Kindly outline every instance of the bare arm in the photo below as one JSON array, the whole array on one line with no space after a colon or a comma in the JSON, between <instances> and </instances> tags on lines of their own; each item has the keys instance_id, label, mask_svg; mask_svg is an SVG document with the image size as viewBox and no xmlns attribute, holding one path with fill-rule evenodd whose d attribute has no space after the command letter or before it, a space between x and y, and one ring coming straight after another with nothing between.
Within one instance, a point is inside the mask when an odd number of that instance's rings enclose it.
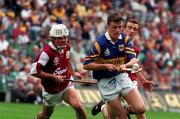
<instances>
[{"instance_id":1,"label":"bare arm","mask_svg":"<svg viewBox=\"0 0 180 119\"><path fill-rule=\"evenodd\" d=\"M142 84L146 82L147 81L148 81L144 76L142 73L143 72L137 72L136 74L138 78Z\"/></svg>"},{"instance_id":2,"label":"bare arm","mask_svg":"<svg viewBox=\"0 0 180 119\"><path fill-rule=\"evenodd\" d=\"M58 83L63 82L63 80L64 76L57 75L49 73L43 71L42 68L46 65L49 60L49 57L47 53L43 51L40 55L40 56L37 62L33 63L32 65L31 72L30 72L32 76L34 76L38 78L41 78L41 80L49 80L54 81Z\"/></svg>"},{"instance_id":3,"label":"bare arm","mask_svg":"<svg viewBox=\"0 0 180 119\"><path fill-rule=\"evenodd\" d=\"M63 81L65 77L65 76L56 75L48 73L45 72L41 70L39 73L33 74L32 75L36 77L41 78L41 80L52 80L58 83L64 82Z\"/></svg>"},{"instance_id":4,"label":"bare arm","mask_svg":"<svg viewBox=\"0 0 180 119\"><path fill-rule=\"evenodd\" d=\"M88 70L106 70L107 69L105 65L103 64L98 64L94 62L89 64L83 65L84 70L85 69Z\"/></svg>"},{"instance_id":5,"label":"bare arm","mask_svg":"<svg viewBox=\"0 0 180 119\"><path fill-rule=\"evenodd\" d=\"M134 58L132 59L124 65L127 67L132 67L133 64L138 63L138 59L136 58Z\"/></svg>"},{"instance_id":6,"label":"bare arm","mask_svg":"<svg viewBox=\"0 0 180 119\"><path fill-rule=\"evenodd\" d=\"M126 64L122 64L118 69L120 71L126 69L128 67L133 67L131 66L139 61L135 58L132 59L128 62Z\"/></svg>"},{"instance_id":7,"label":"bare arm","mask_svg":"<svg viewBox=\"0 0 180 119\"><path fill-rule=\"evenodd\" d=\"M151 92L154 84L154 82L150 81L147 80L142 73L143 72L137 72L136 74L138 78L142 84L144 89L149 92Z\"/></svg>"},{"instance_id":8,"label":"bare arm","mask_svg":"<svg viewBox=\"0 0 180 119\"><path fill-rule=\"evenodd\" d=\"M89 70L95 70L93 71L104 70L113 71L118 70L118 67L112 64L99 64L94 62L89 64L83 65L83 67L84 69Z\"/></svg>"}]
</instances>

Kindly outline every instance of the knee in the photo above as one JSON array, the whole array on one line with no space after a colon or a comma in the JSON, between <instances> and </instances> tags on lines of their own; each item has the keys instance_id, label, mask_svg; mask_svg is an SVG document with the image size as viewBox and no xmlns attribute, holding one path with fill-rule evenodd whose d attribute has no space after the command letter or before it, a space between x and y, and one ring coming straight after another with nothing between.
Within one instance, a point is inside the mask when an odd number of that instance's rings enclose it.
<instances>
[{"instance_id":1,"label":"knee","mask_svg":"<svg viewBox=\"0 0 180 119\"><path fill-rule=\"evenodd\" d=\"M122 110L117 110L112 112L110 117L112 117L109 119L116 119L118 116L118 119L121 118L119 119L123 119L127 118L127 113L125 109L120 109Z\"/></svg>"},{"instance_id":2,"label":"knee","mask_svg":"<svg viewBox=\"0 0 180 119\"><path fill-rule=\"evenodd\" d=\"M125 112L120 112L122 113L117 113L117 115L114 115L112 119L114 119L118 117L118 118L123 119L127 118L127 113Z\"/></svg>"},{"instance_id":3,"label":"knee","mask_svg":"<svg viewBox=\"0 0 180 119\"><path fill-rule=\"evenodd\" d=\"M135 108L136 112L136 113L141 114L145 113L146 110L145 105L141 105L143 106L139 106Z\"/></svg>"},{"instance_id":4,"label":"knee","mask_svg":"<svg viewBox=\"0 0 180 119\"><path fill-rule=\"evenodd\" d=\"M83 105L79 102L76 103L71 106L77 111L83 111L84 110Z\"/></svg>"}]
</instances>

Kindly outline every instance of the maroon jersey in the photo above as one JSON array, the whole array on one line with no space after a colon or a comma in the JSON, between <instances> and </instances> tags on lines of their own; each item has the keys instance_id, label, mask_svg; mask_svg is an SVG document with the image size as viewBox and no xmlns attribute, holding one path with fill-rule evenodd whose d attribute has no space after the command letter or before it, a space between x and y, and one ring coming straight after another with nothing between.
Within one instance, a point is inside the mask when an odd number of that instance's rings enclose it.
<instances>
[{"instance_id":1,"label":"maroon jersey","mask_svg":"<svg viewBox=\"0 0 180 119\"><path fill-rule=\"evenodd\" d=\"M133 48L136 54L136 57L138 57L140 50L137 46L133 45ZM136 73L129 73L129 78L130 76L131 80L136 80L137 78L137 77ZM127 60L126 59L126 61L127 61Z\"/></svg>"},{"instance_id":2,"label":"maroon jersey","mask_svg":"<svg viewBox=\"0 0 180 119\"><path fill-rule=\"evenodd\" d=\"M70 47L68 44L66 47L63 51L59 52L56 49L52 43L50 41L50 43L43 48L43 49L35 59L35 60L32 66L31 70L31 74L35 74L41 72L39 71L44 71L44 72L56 75L59 75L66 76L66 79L70 79L71 75L68 70L68 64L70 60ZM55 82L48 79L42 79L41 82L45 90L50 93L57 93L65 89L69 83L68 82L64 82L60 84L55 83Z\"/></svg>"}]
</instances>

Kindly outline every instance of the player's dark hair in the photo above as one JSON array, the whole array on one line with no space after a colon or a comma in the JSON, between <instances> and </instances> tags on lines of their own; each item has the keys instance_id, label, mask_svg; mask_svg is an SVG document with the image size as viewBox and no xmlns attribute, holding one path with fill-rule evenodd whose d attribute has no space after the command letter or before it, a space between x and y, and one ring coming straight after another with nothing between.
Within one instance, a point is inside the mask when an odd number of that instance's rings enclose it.
<instances>
[{"instance_id":1,"label":"player's dark hair","mask_svg":"<svg viewBox=\"0 0 180 119\"><path fill-rule=\"evenodd\" d=\"M108 17L107 22L108 26L111 22L123 22L123 18L122 20L120 13L116 12L111 13Z\"/></svg>"},{"instance_id":2,"label":"player's dark hair","mask_svg":"<svg viewBox=\"0 0 180 119\"><path fill-rule=\"evenodd\" d=\"M135 23L133 24L138 24L139 25L138 19L135 17L131 17L127 18L127 19L124 24L124 27L126 27L128 22Z\"/></svg>"}]
</instances>

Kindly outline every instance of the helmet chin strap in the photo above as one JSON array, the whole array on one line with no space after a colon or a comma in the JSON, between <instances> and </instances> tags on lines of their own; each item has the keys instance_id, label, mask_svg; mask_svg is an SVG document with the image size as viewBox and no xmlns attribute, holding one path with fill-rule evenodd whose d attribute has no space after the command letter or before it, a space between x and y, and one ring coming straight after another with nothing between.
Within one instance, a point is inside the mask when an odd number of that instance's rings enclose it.
<instances>
[{"instance_id":1,"label":"helmet chin strap","mask_svg":"<svg viewBox=\"0 0 180 119\"><path fill-rule=\"evenodd\" d=\"M62 52L65 48L66 47L62 48L58 48L57 46L55 46L58 52Z\"/></svg>"},{"instance_id":2,"label":"helmet chin strap","mask_svg":"<svg viewBox=\"0 0 180 119\"><path fill-rule=\"evenodd\" d=\"M63 49L64 48L59 48L56 46L55 46L57 50L58 51L62 51Z\"/></svg>"},{"instance_id":3,"label":"helmet chin strap","mask_svg":"<svg viewBox=\"0 0 180 119\"><path fill-rule=\"evenodd\" d=\"M57 46L53 44L55 48L56 48L58 52L62 52L63 51L65 47L64 48L60 47Z\"/></svg>"}]
</instances>

